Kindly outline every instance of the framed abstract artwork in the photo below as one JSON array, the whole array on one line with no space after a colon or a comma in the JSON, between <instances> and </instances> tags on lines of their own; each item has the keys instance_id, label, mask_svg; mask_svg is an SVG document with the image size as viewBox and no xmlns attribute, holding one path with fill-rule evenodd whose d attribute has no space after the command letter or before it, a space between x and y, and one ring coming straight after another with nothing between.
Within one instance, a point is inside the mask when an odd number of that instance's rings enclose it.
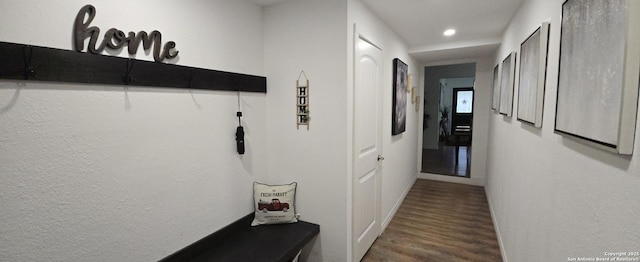
<instances>
[{"instance_id":1,"label":"framed abstract artwork","mask_svg":"<svg viewBox=\"0 0 640 262\"><path fill-rule=\"evenodd\" d=\"M512 115L513 103L514 81L515 74L516 52L511 52L502 62L501 66L500 81L500 94L499 113L506 116L511 117Z\"/></svg>"},{"instance_id":2,"label":"framed abstract artwork","mask_svg":"<svg viewBox=\"0 0 640 262\"><path fill-rule=\"evenodd\" d=\"M638 104L638 92L640 67L640 1L634 0L566 0L562 6L562 13L559 70L555 125L555 132L599 148L619 154L632 154L633 150Z\"/></svg>"},{"instance_id":3,"label":"framed abstract artwork","mask_svg":"<svg viewBox=\"0 0 640 262\"><path fill-rule=\"evenodd\" d=\"M517 120L530 124L538 128L542 128L542 123L546 72L547 52L548 48L549 28L549 23L544 23L539 27L521 44L520 51L519 83L518 86L518 101Z\"/></svg>"},{"instance_id":4,"label":"framed abstract artwork","mask_svg":"<svg viewBox=\"0 0 640 262\"><path fill-rule=\"evenodd\" d=\"M492 104L491 108L496 111L499 111L500 101L500 83L499 68L499 64L497 64L494 68L493 72L493 76L492 97Z\"/></svg>"},{"instance_id":5,"label":"framed abstract artwork","mask_svg":"<svg viewBox=\"0 0 640 262\"><path fill-rule=\"evenodd\" d=\"M404 132L406 128L407 96L408 66L398 58L393 59L393 95L392 118L392 135L396 135L400 134Z\"/></svg>"}]
</instances>

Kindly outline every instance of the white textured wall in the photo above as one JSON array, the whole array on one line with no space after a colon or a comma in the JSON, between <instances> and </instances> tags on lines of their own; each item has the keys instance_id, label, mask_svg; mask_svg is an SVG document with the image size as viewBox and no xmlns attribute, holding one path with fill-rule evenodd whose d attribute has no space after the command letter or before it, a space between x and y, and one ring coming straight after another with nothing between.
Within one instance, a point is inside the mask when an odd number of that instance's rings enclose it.
<instances>
[{"instance_id":1,"label":"white textured wall","mask_svg":"<svg viewBox=\"0 0 640 262\"><path fill-rule=\"evenodd\" d=\"M347 254L347 244L346 240L347 186L347 121L345 92L347 79L346 66L346 27L347 11L346 0L335 0L305 1L290 1L265 8L264 18L265 42L265 65L269 88L267 96L268 135L269 155L268 160L269 178L274 183L298 182L296 209L301 215L302 220L320 224L320 236L312 245L311 253L306 252L302 255L309 261L345 261ZM310 128L302 127L296 129L295 85L299 75L303 69L310 81L309 92Z\"/></svg>"},{"instance_id":2,"label":"white textured wall","mask_svg":"<svg viewBox=\"0 0 640 262\"><path fill-rule=\"evenodd\" d=\"M420 73L407 54L405 44L357 1L353 6L345 0L287 2L264 8L242 1L192 1L186 2L129 1L92 1L98 13L92 24L104 30L114 27L124 31L160 30L164 41L175 41L180 54L176 64L268 76L268 94L241 94L248 153L242 157L235 155L236 93L134 87L0 81L0 178L3 182L0 186L0 261L144 261L160 259L216 230L251 211L251 180L276 183L299 182L298 209L304 220L321 224L321 234L306 258L311 261L345 261L348 257L350 214L350 152L352 25L354 21L371 30L384 46L384 58L389 64L383 80L391 85L391 60L397 56L409 64L415 80ZM41 1L0 1L0 41L23 43L72 50L71 33L75 15L86 2L45 3ZM384 151L387 158L383 166L383 216L387 221L417 174L417 113L409 110L407 131L399 137L390 137L391 92L384 94ZM311 81L311 129L295 130L294 85L300 70L305 70ZM140 50L136 59L153 60ZM126 52L114 52L125 57Z\"/></svg>"},{"instance_id":3,"label":"white textured wall","mask_svg":"<svg viewBox=\"0 0 640 262\"><path fill-rule=\"evenodd\" d=\"M383 82L390 87L391 83L392 58L398 57L409 64L414 76L419 73L407 53L405 44L358 1L331 0L327 1L291 1L265 8L265 63L270 89L268 94L269 176L274 183L298 181L297 207L302 215L302 219L321 224L321 234L309 253L303 256L310 261L348 261L352 255L348 252L350 243L351 159L352 106L353 22L357 23L371 33L374 42L382 44L384 57L387 62ZM401 136L391 138L391 91L384 93L383 118L384 153L387 158L384 162L382 182L383 188L382 210L384 219L389 220L392 212L414 180L417 172L417 114L409 108L407 131ZM309 132L304 127L297 131L295 124L295 82L301 70L305 71L310 80L310 101L311 123Z\"/></svg>"},{"instance_id":4,"label":"white textured wall","mask_svg":"<svg viewBox=\"0 0 640 262\"><path fill-rule=\"evenodd\" d=\"M407 46L404 40L394 32L358 0L349 1L349 47L353 47L353 24L355 24L359 33L370 39L382 49L383 58L382 97L382 154L386 159L381 162L382 178L382 203L381 207L382 217L382 226L386 227L416 178L418 172L417 168L418 130L418 113L415 109L415 105L411 101L411 93L408 94L407 105L407 112L406 131L399 135L392 136L391 132L393 92L393 59L398 58L408 65L409 73L413 75L411 85L419 89L420 70L414 60L408 55ZM352 73L350 76L348 97L353 97L353 82ZM349 65L353 65L353 48L349 48ZM349 110L353 111L353 100L348 100ZM354 69L350 67L350 72Z\"/></svg>"},{"instance_id":5,"label":"white textured wall","mask_svg":"<svg viewBox=\"0 0 640 262\"><path fill-rule=\"evenodd\" d=\"M237 106L235 93L223 92L94 85L0 81L0 220L0 261L153 261L164 257L251 212L251 181L266 179L266 99L264 94L242 94L248 153L243 157L236 155L234 137ZM263 75L264 71L263 58L262 7L242 1L91 1L97 9L97 16L93 23L104 31L112 27L126 31L159 30L163 35L163 41L175 41L180 52L179 64L221 70ZM86 1L67 1L61 2L0 0L0 41L23 43L71 50L73 19ZM139 50L137 59L153 60Z\"/></svg>"},{"instance_id":6,"label":"white textured wall","mask_svg":"<svg viewBox=\"0 0 640 262\"><path fill-rule=\"evenodd\" d=\"M553 133L554 124L558 70L561 9L562 0L528 0L523 5L504 34L503 43L494 61L494 65L509 52L519 50L520 43L544 21L551 22L543 124L542 129L536 129L517 121L515 116L508 118L492 113L489 119L490 129L489 139L487 192L498 228L502 246L508 261L566 261L570 257L604 257L604 252L627 251L637 251L640 246L640 195L637 191L640 187L640 127L636 131L635 154L631 156L620 156L597 149ZM515 100L514 109L519 105Z\"/></svg>"}]
</instances>

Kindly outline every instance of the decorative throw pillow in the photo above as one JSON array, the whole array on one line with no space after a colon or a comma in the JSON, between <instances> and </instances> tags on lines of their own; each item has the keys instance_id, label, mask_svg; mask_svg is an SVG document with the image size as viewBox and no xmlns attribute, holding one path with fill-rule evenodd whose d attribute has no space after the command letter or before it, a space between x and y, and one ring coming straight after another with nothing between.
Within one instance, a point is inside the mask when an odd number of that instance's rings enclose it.
<instances>
[{"instance_id":1,"label":"decorative throw pillow","mask_svg":"<svg viewBox=\"0 0 640 262\"><path fill-rule=\"evenodd\" d=\"M269 224L293 223L298 222L295 211L295 207L294 203L297 184L296 182L284 185L268 185L256 182L253 183L254 197L254 204L255 214L254 219L251 225L253 226Z\"/></svg>"}]
</instances>

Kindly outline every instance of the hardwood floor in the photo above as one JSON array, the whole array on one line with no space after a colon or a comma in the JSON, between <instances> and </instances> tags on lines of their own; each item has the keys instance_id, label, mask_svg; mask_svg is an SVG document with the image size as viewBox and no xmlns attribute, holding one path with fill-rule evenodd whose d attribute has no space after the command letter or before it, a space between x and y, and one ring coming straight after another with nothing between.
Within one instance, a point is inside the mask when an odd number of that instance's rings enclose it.
<instances>
[{"instance_id":1,"label":"hardwood floor","mask_svg":"<svg viewBox=\"0 0 640 262\"><path fill-rule=\"evenodd\" d=\"M442 149L423 149L421 173L425 173L440 174L444 175L466 177L470 177L471 157L470 148L466 146L460 146L459 151L458 161L456 164L455 146L443 146Z\"/></svg>"},{"instance_id":2,"label":"hardwood floor","mask_svg":"<svg viewBox=\"0 0 640 262\"><path fill-rule=\"evenodd\" d=\"M418 179L406 197L398 211L383 234L378 238L361 261L489 261L493 262L502 260L500 251L483 187L457 184L437 181Z\"/></svg>"}]
</instances>

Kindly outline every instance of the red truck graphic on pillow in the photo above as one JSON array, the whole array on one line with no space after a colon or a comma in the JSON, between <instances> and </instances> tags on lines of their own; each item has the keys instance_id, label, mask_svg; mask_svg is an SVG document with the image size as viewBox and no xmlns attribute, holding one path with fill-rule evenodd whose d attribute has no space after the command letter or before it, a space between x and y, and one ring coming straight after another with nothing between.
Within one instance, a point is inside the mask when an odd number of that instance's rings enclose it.
<instances>
[{"instance_id":1,"label":"red truck graphic on pillow","mask_svg":"<svg viewBox=\"0 0 640 262\"><path fill-rule=\"evenodd\" d=\"M267 202L260 200L258 204L258 210L260 210L266 213L268 211L280 211L287 212L289 208L289 204L287 203L281 203L279 199L272 199L272 201L271 202Z\"/></svg>"}]
</instances>

